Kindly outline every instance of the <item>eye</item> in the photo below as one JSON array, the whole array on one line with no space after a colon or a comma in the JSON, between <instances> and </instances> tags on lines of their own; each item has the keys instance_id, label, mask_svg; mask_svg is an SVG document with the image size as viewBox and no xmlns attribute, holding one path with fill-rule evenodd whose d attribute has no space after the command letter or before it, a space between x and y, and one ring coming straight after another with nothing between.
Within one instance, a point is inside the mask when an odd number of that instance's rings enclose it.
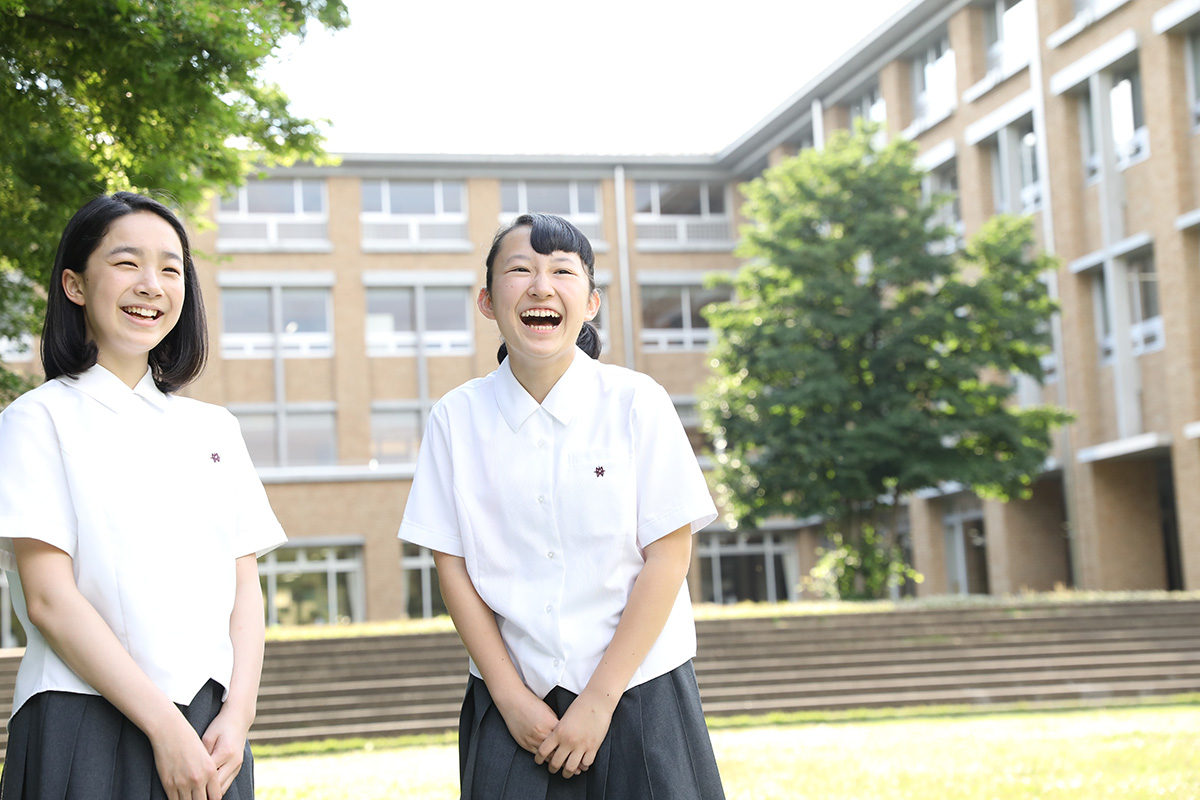
<instances>
[{"instance_id":1,"label":"eye","mask_svg":"<svg viewBox=\"0 0 1200 800\"><path fill-rule=\"evenodd\" d=\"M177 275L182 274L182 271L177 267L172 266L168 266L163 269L164 273L165 272L173 273Z\"/></svg>"}]
</instances>

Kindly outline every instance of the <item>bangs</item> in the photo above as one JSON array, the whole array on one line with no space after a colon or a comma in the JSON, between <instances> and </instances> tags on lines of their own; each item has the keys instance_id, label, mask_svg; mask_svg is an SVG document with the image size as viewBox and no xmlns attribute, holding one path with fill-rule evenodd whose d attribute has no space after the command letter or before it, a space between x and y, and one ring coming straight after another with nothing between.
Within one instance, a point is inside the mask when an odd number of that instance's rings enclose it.
<instances>
[{"instance_id":1,"label":"bangs","mask_svg":"<svg viewBox=\"0 0 1200 800\"><path fill-rule=\"evenodd\" d=\"M578 254L582 262L590 272L594 265L594 253L589 241L573 224L559 217L545 214L528 214L530 229L530 244L534 251L542 255L549 255L556 251Z\"/></svg>"}]
</instances>

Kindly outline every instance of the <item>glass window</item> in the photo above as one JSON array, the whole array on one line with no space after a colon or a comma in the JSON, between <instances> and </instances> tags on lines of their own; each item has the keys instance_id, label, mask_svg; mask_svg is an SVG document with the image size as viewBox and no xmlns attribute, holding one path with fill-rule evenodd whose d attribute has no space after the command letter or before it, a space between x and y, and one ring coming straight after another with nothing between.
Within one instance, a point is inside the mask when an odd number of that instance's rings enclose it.
<instances>
[{"instance_id":1,"label":"glass window","mask_svg":"<svg viewBox=\"0 0 1200 800\"><path fill-rule=\"evenodd\" d=\"M289 412L286 417L287 437L287 461L290 466L306 466L333 465L338 463L336 437L336 416L334 412Z\"/></svg>"},{"instance_id":2,"label":"glass window","mask_svg":"<svg viewBox=\"0 0 1200 800\"><path fill-rule=\"evenodd\" d=\"M462 183L457 181L441 181L442 211L449 214L457 214L462 212L463 208L463 200L464 188Z\"/></svg>"},{"instance_id":3,"label":"glass window","mask_svg":"<svg viewBox=\"0 0 1200 800\"><path fill-rule=\"evenodd\" d=\"M641 287L642 327L656 329L680 329L684 327L683 287L649 285Z\"/></svg>"},{"instance_id":4,"label":"glass window","mask_svg":"<svg viewBox=\"0 0 1200 800\"><path fill-rule=\"evenodd\" d=\"M242 333L268 333L272 330L271 315L271 291L267 288L222 288L221 293L222 325L223 333L237 334Z\"/></svg>"},{"instance_id":5,"label":"glass window","mask_svg":"<svg viewBox=\"0 0 1200 800\"><path fill-rule=\"evenodd\" d=\"M727 289L721 288L707 288L700 286L689 288L690 314L691 328L708 329L710 325L702 312L704 308L711 304L729 299L729 293Z\"/></svg>"},{"instance_id":6,"label":"glass window","mask_svg":"<svg viewBox=\"0 0 1200 800\"><path fill-rule=\"evenodd\" d=\"M381 464L415 463L421 432L420 414L417 409L400 409L398 410L372 410L371 415L372 459Z\"/></svg>"},{"instance_id":7,"label":"glass window","mask_svg":"<svg viewBox=\"0 0 1200 800\"><path fill-rule=\"evenodd\" d=\"M1097 175L1099 170L1099 157L1098 144L1093 116L1093 108L1089 92L1085 92L1079 96L1078 110L1082 152L1084 161L1085 180L1089 180Z\"/></svg>"},{"instance_id":8,"label":"glass window","mask_svg":"<svg viewBox=\"0 0 1200 800\"><path fill-rule=\"evenodd\" d=\"M1140 74L1135 68L1115 75L1110 97L1113 129L1113 138L1119 165L1124 166L1134 159L1145 155L1148 142L1146 135Z\"/></svg>"},{"instance_id":9,"label":"glass window","mask_svg":"<svg viewBox=\"0 0 1200 800\"><path fill-rule=\"evenodd\" d=\"M390 213L394 215L415 214L436 214L436 202L434 192L434 183L430 181L389 181Z\"/></svg>"},{"instance_id":10,"label":"glass window","mask_svg":"<svg viewBox=\"0 0 1200 800\"><path fill-rule=\"evenodd\" d=\"M325 287L302 287L275 286L271 287L224 287L221 291L222 315L222 355L226 358L270 358L280 349L284 357L326 357L332 353L332 328L330 316L330 289ZM277 327L273 318L277 292L283 315Z\"/></svg>"},{"instance_id":11,"label":"glass window","mask_svg":"<svg viewBox=\"0 0 1200 800\"><path fill-rule=\"evenodd\" d=\"M775 602L793 599L794 587L797 582L792 576L796 569L788 562L788 548L775 534L747 533L706 534L699 545L701 572L701 597L703 601L721 604L733 604L744 601L761 602Z\"/></svg>"},{"instance_id":12,"label":"glass window","mask_svg":"<svg viewBox=\"0 0 1200 800\"><path fill-rule=\"evenodd\" d=\"M275 467L279 465L276 431L276 417L274 413L237 413L237 418L251 459L256 469Z\"/></svg>"},{"instance_id":13,"label":"glass window","mask_svg":"<svg viewBox=\"0 0 1200 800\"><path fill-rule=\"evenodd\" d=\"M302 210L306 213L320 213L323 209L323 203L322 182L314 180L302 180L300 183L303 206Z\"/></svg>"},{"instance_id":14,"label":"glass window","mask_svg":"<svg viewBox=\"0 0 1200 800\"><path fill-rule=\"evenodd\" d=\"M283 288L282 293L283 318L281 331L286 334L324 332L330 332L329 315L329 307L330 291L324 288Z\"/></svg>"},{"instance_id":15,"label":"glass window","mask_svg":"<svg viewBox=\"0 0 1200 800\"><path fill-rule=\"evenodd\" d=\"M502 212L508 216L528 212L542 212L567 217L596 214L597 204L596 200L597 184L593 181L502 181L501 186Z\"/></svg>"},{"instance_id":16,"label":"glass window","mask_svg":"<svg viewBox=\"0 0 1200 800\"><path fill-rule=\"evenodd\" d=\"M567 216L571 214L570 184L564 182L526 181L527 209L531 211Z\"/></svg>"},{"instance_id":17,"label":"glass window","mask_svg":"<svg viewBox=\"0 0 1200 800\"><path fill-rule=\"evenodd\" d=\"M508 215L516 215L521 213L520 194L520 189L518 181L501 181L501 205L502 213Z\"/></svg>"},{"instance_id":18,"label":"glass window","mask_svg":"<svg viewBox=\"0 0 1200 800\"><path fill-rule=\"evenodd\" d=\"M1028 64L1035 41L1036 6L1031 0L996 0L995 4L985 17L985 39L988 46L988 68L1007 75Z\"/></svg>"},{"instance_id":19,"label":"glass window","mask_svg":"<svg viewBox=\"0 0 1200 800\"><path fill-rule=\"evenodd\" d=\"M415 330L414 290L410 287L373 287L367 290L367 332L410 332Z\"/></svg>"},{"instance_id":20,"label":"glass window","mask_svg":"<svg viewBox=\"0 0 1200 800\"><path fill-rule=\"evenodd\" d=\"M938 117L947 112L955 105L956 94L954 52L950 49L948 37L942 37L923 51L913 62L914 110L914 119Z\"/></svg>"},{"instance_id":21,"label":"glass window","mask_svg":"<svg viewBox=\"0 0 1200 800\"><path fill-rule=\"evenodd\" d=\"M421 333L417 329L416 311L418 302L422 303L424 315L423 348L428 353L459 354L470 352L473 344L471 326L472 293L468 287L410 287L372 287L367 290L367 334L368 354L374 356L407 355L415 353Z\"/></svg>"},{"instance_id":22,"label":"glass window","mask_svg":"<svg viewBox=\"0 0 1200 800\"><path fill-rule=\"evenodd\" d=\"M1037 156L1037 137L1030 120L1017 125L1015 132L1015 139L1017 146L1021 185L1020 190L1021 210L1027 213L1037 210L1041 205L1041 187L1039 179Z\"/></svg>"},{"instance_id":23,"label":"glass window","mask_svg":"<svg viewBox=\"0 0 1200 800\"><path fill-rule=\"evenodd\" d=\"M728 300L730 296L727 287L710 289L696 285L671 286L667 285L643 285L641 289L642 307L642 343L652 348L665 349L688 348L706 345L711 339L709 324L701 310L711 303Z\"/></svg>"},{"instance_id":24,"label":"glass window","mask_svg":"<svg viewBox=\"0 0 1200 800\"><path fill-rule=\"evenodd\" d=\"M254 214L265 213L286 214L296 213L295 190L293 181L264 180L249 182L246 187L247 203L247 212Z\"/></svg>"},{"instance_id":25,"label":"glass window","mask_svg":"<svg viewBox=\"0 0 1200 800\"><path fill-rule=\"evenodd\" d=\"M383 182L380 180L374 180L364 179L361 183L360 187L361 199L361 210L365 213L383 213Z\"/></svg>"},{"instance_id":26,"label":"glass window","mask_svg":"<svg viewBox=\"0 0 1200 800\"><path fill-rule=\"evenodd\" d=\"M578 213L583 214L597 214L597 201L598 185L593 182L585 182L577 182L578 208Z\"/></svg>"},{"instance_id":27,"label":"glass window","mask_svg":"<svg viewBox=\"0 0 1200 800\"><path fill-rule=\"evenodd\" d=\"M470 293L469 289L457 287L427 287L425 291L425 319L427 331L464 331L468 329L468 308Z\"/></svg>"},{"instance_id":28,"label":"glass window","mask_svg":"<svg viewBox=\"0 0 1200 800\"><path fill-rule=\"evenodd\" d=\"M719 184L707 184L708 214L720 215L725 213L725 196L724 187Z\"/></svg>"},{"instance_id":29,"label":"glass window","mask_svg":"<svg viewBox=\"0 0 1200 800\"><path fill-rule=\"evenodd\" d=\"M1127 263L1126 272L1129 288L1129 296L1131 307L1131 317L1134 322L1141 322L1160 316L1157 275L1153 258L1147 255L1132 259Z\"/></svg>"},{"instance_id":30,"label":"glass window","mask_svg":"<svg viewBox=\"0 0 1200 800\"><path fill-rule=\"evenodd\" d=\"M447 613L442 597L432 554L429 549L403 542L402 558L407 586L407 613L410 618L427 618Z\"/></svg>"},{"instance_id":31,"label":"glass window","mask_svg":"<svg viewBox=\"0 0 1200 800\"><path fill-rule=\"evenodd\" d=\"M264 596L264 605L268 624L297 625L345 624L364 620L363 561L361 546L325 547L305 547L301 545L285 545L263 557L259 564L260 580Z\"/></svg>"},{"instance_id":32,"label":"glass window","mask_svg":"<svg viewBox=\"0 0 1200 800\"><path fill-rule=\"evenodd\" d=\"M635 181L635 204L637 213L648 214L655 213L653 199L654 183L647 181Z\"/></svg>"},{"instance_id":33,"label":"glass window","mask_svg":"<svg viewBox=\"0 0 1200 800\"><path fill-rule=\"evenodd\" d=\"M659 213L663 215L698 215L702 214L701 193L702 185L698 184L676 183L659 183Z\"/></svg>"},{"instance_id":34,"label":"glass window","mask_svg":"<svg viewBox=\"0 0 1200 800\"><path fill-rule=\"evenodd\" d=\"M1189 72L1189 85L1191 109L1191 117L1193 126L1200 125L1200 29L1194 29L1187 34L1187 56Z\"/></svg>"}]
</instances>

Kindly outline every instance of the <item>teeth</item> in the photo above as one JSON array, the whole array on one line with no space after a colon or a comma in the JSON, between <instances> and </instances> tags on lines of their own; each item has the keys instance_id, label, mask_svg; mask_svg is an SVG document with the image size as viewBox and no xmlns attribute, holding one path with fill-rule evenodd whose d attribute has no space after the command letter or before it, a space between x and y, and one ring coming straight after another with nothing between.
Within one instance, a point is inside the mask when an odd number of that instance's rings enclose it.
<instances>
[{"instance_id":1,"label":"teeth","mask_svg":"<svg viewBox=\"0 0 1200 800\"><path fill-rule=\"evenodd\" d=\"M137 307L128 307L123 309L124 311L133 315L151 319L158 317L158 312L154 310Z\"/></svg>"},{"instance_id":2,"label":"teeth","mask_svg":"<svg viewBox=\"0 0 1200 800\"><path fill-rule=\"evenodd\" d=\"M532 309L522 313L521 317L528 317L551 318L556 319L560 317L558 313L549 309Z\"/></svg>"}]
</instances>

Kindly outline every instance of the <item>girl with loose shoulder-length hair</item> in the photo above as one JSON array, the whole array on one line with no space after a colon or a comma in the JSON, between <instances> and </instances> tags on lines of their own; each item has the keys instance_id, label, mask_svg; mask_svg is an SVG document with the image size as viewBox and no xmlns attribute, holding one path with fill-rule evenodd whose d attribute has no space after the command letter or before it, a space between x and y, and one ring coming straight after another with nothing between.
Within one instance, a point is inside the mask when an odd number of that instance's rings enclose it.
<instances>
[{"instance_id":1,"label":"girl with loose shoulder-length hair","mask_svg":"<svg viewBox=\"0 0 1200 800\"><path fill-rule=\"evenodd\" d=\"M248 456L236 419L223 409L173 394L203 369L207 347L204 309L185 227L169 209L147 196L120 192L95 198L80 209L65 228L54 262L41 347L46 382L21 396L0 414L0 566L6 570L15 611L29 640L16 677L0 800L160 800L203 797L247 800L253 796L252 762L247 737L254 714L263 654L263 608L255 557L286 540Z\"/></svg>"}]
</instances>

